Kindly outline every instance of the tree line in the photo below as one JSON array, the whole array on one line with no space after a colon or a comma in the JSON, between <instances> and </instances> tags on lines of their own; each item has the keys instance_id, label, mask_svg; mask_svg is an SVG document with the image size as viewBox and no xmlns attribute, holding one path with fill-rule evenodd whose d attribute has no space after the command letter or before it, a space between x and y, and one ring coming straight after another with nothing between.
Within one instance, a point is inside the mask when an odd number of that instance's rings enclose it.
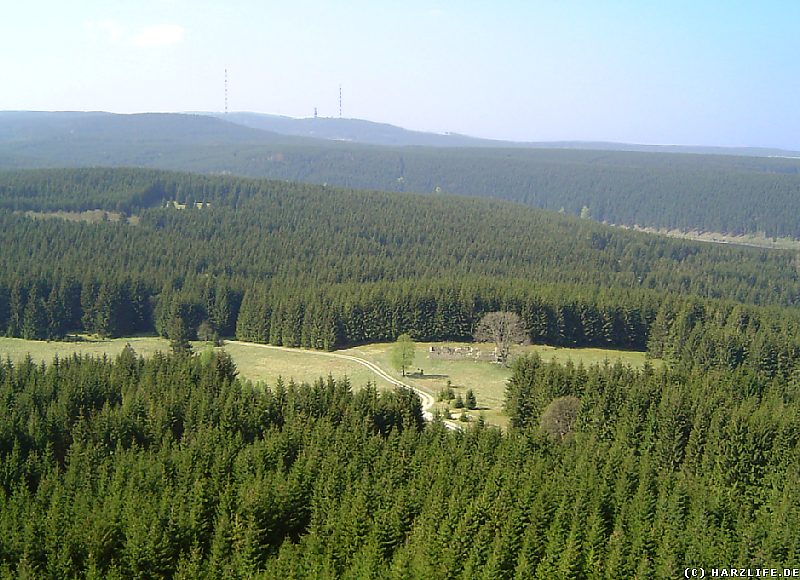
<instances>
[{"instance_id":1,"label":"tree line","mask_svg":"<svg viewBox=\"0 0 800 580\"><path fill-rule=\"evenodd\" d=\"M72 279L53 286L16 282L10 290L0 286L0 325L6 335L41 340L60 340L70 332L91 332L103 337L117 337L152 331L172 340L214 340L225 337L276 345L330 350L355 344L394 340L403 333L419 341L470 340L483 314L502 310L518 314L530 342L571 347L585 346L647 350L651 356L690 366L733 369L742 366L788 376L800 360L800 318L794 310L750 306L728 301L676 298L649 292L632 293L507 281L474 280L457 282L425 281L308 287L252 285L243 292L221 283L193 289L166 287L156 291L139 279L83 283Z\"/></svg>"}]
</instances>

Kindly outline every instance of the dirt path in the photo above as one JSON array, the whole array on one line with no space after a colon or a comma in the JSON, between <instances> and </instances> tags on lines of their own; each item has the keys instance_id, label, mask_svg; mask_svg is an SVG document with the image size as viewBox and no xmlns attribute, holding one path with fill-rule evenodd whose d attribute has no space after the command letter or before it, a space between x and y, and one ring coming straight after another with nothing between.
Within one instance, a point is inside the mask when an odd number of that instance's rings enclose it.
<instances>
[{"instance_id":1,"label":"dirt path","mask_svg":"<svg viewBox=\"0 0 800 580\"><path fill-rule=\"evenodd\" d=\"M347 360L360 364L366 367L377 375L391 384L412 390L420 397L422 404L423 417L428 421L433 421L433 416L430 410L435 403L433 396L421 390L399 380L391 376L386 372L375 364L365 359L358 357L338 353L312 350L289 347L284 347L248 342L233 340L227 340L228 343L246 346L253 346L280 351L295 352L303 352L321 356L325 356ZM461 430L460 426L449 421L444 421L445 426L451 430Z\"/></svg>"}]
</instances>

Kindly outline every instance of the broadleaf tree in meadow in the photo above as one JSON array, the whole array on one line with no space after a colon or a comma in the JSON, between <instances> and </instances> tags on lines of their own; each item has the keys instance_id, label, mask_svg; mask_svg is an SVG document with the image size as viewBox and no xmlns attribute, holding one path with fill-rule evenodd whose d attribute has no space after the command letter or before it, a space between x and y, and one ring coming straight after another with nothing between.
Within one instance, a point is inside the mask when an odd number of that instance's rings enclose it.
<instances>
[{"instance_id":1,"label":"broadleaf tree in meadow","mask_svg":"<svg viewBox=\"0 0 800 580\"><path fill-rule=\"evenodd\" d=\"M403 377L406 375L406 370L413 364L415 356L415 345L409 334L405 333L399 336L392 348L391 358L393 367L400 371Z\"/></svg>"},{"instance_id":2,"label":"broadleaf tree in meadow","mask_svg":"<svg viewBox=\"0 0 800 580\"><path fill-rule=\"evenodd\" d=\"M474 333L475 340L479 342L493 342L495 346L495 355L497 363L506 364L512 345L525 343L528 339L528 335L524 327L522 320L519 315L513 312L502 312L498 311L485 314L479 322Z\"/></svg>"}]
</instances>

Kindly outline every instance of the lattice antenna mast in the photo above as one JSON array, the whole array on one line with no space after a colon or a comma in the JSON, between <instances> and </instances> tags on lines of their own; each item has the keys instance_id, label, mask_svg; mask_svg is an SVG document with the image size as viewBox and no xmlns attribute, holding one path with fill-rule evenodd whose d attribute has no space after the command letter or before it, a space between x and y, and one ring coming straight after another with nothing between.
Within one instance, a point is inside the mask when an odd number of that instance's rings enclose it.
<instances>
[{"instance_id":1,"label":"lattice antenna mast","mask_svg":"<svg viewBox=\"0 0 800 580\"><path fill-rule=\"evenodd\" d=\"M226 67L224 77L224 113L227 114L228 112L228 72Z\"/></svg>"},{"instance_id":2,"label":"lattice antenna mast","mask_svg":"<svg viewBox=\"0 0 800 580\"><path fill-rule=\"evenodd\" d=\"M339 88L339 118L342 118L342 88L340 83Z\"/></svg>"}]
</instances>

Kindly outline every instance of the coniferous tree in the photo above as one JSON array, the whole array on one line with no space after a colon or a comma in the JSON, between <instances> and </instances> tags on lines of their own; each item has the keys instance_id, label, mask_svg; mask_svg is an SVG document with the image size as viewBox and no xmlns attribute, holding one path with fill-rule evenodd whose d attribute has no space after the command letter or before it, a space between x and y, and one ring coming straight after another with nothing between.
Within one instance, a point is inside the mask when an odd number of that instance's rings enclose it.
<instances>
[{"instance_id":1,"label":"coniferous tree","mask_svg":"<svg viewBox=\"0 0 800 580\"><path fill-rule=\"evenodd\" d=\"M22 322L22 337L29 340L41 340L47 338L48 334L48 323L47 312L44 301L39 295L39 290L38 286L34 284L30 290L24 312L24 316Z\"/></svg>"},{"instance_id":2,"label":"coniferous tree","mask_svg":"<svg viewBox=\"0 0 800 580\"><path fill-rule=\"evenodd\" d=\"M63 300L62 295L57 287L53 285L45 305L48 323L47 330L47 339L54 340L62 338L66 332L68 324L66 310Z\"/></svg>"},{"instance_id":3,"label":"coniferous tree","mask_svg":"<svg viewBox=\"0 0 800 580\"><path fill-rule=\"evenodd\" d=\"M216 331L220 336L230 336L233 330L231 322L233 315L231 305L231 300L230 293L226 286L219 284L214 291L214 299L209 308L209 320Z\"/></svg>"},{"instance_id":4,"label":"coniferous tree","mask_svg":"<svg viewBox=\"0 0 800 580\"><path fill-rule=\"evenodd\" d=\"M122 315L120 290L115 283L104 283L100 285L92 310L94 311L94 321L90 329L102 338L120 336L125 326L125 321Z\"/></svg>"},{"instance_id":5,"label":"coniferous tree","mask_svg":"<svg viewBox=\"0 0 800 580\"><path fill-rule=\"evenodd\" d=\"M27 289L18 278L12 286L9 298L9 306L8 323L6 333L9 336L20 336L22 332L25 306L27 302Z\"/></svg>"},{"instance_id":6,"label":"coniferous tree","mask_svg":"<svg viewBox=\"0 0 800 580\"><path fill-rule=\"evenodd\" d=\"M191 350L191 346L189 342L193 337L191 322L190 308L176 293L173 298L166 330L172 351L176 353L187 352Z\"/></svg>"},{"instance_id":7,"label":"coniferous tree","mask_svg":"<svg viewBox=\"0 0 800 580\"><path fill-rule=\"evenodd\" d=\"M477 400L473 390L469 388L466 393L465 400L465 404L468 409L473 410L477 408Z\"/></svg>"},{"instance_id":8,"label":"coniferous tree","mask_svg":"<svg viewBox=\"0 0 800 580\"><path fill-rule=\"evenodd\" d=\"M100 285L95 281L84 280L81 287L80 303L82 315L81 322L82 329L88 332L95 332L95 328L98 320L96 305L98 291Z\"/></svg>"},{"instance_id":9,"label":"coniferous tree","mask_svg":"<svg viewBox=\"0 0 800 580\"><path fill-rule=\"evenodd\" d=\"M0 332L6 332L8 328L8 323L10 311L10 293L6 287L0 285Z\"/></svg>"}]
</instances>

